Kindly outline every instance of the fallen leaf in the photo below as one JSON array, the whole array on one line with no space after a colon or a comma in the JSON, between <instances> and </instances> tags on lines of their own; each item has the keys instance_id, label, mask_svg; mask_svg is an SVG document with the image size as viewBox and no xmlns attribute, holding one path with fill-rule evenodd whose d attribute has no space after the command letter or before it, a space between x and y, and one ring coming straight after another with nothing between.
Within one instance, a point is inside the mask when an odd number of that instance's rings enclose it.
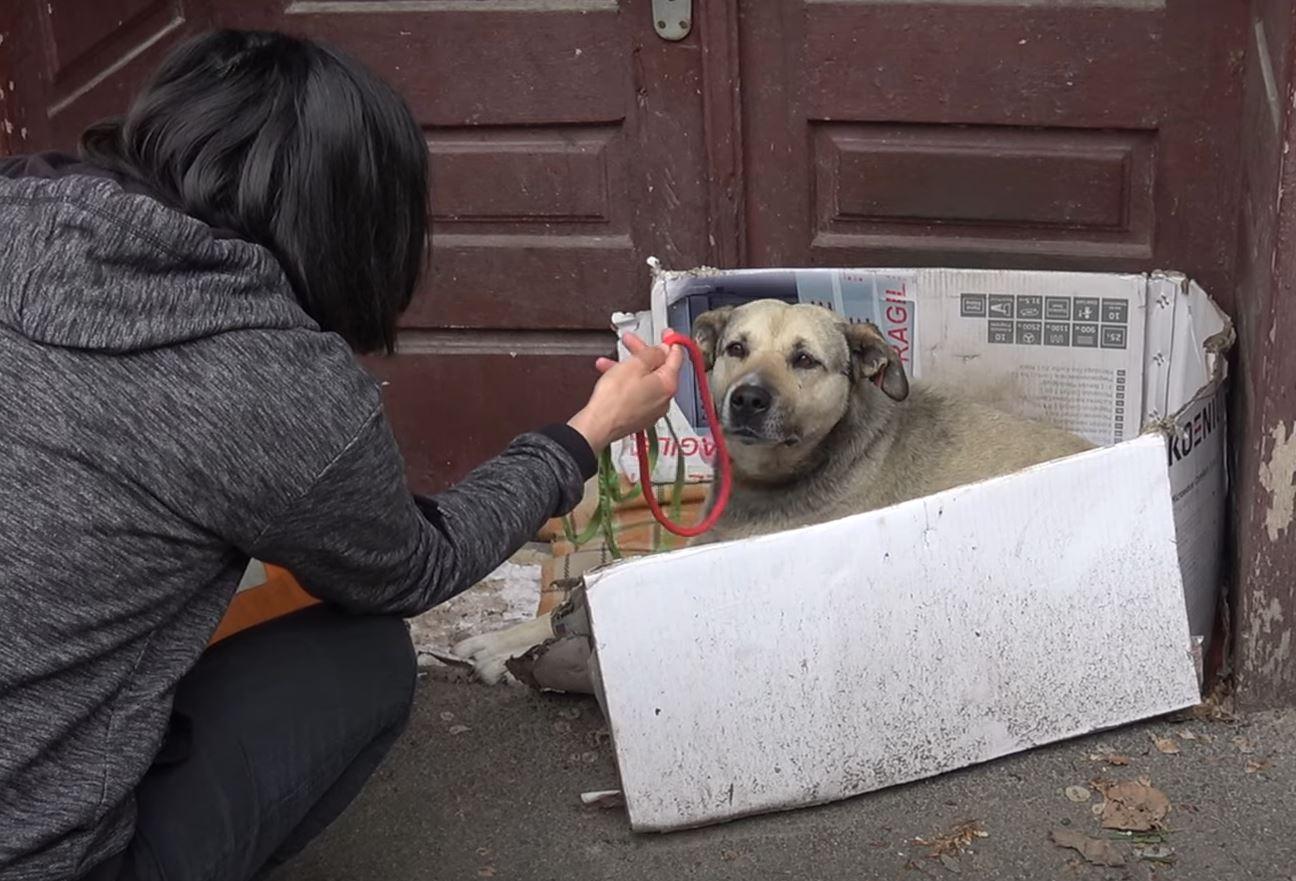
<instances>
[{"instance_id":1,"label":"fallen leaf","mask_svg":"<svg viewBox=\"0 0 1296 881\"><path fill-rule=\"evenodd\" d=\"M1270 767L1270 763L1266 760L1247 760L1245 771L1248 774L1253 774L1265 770Z\"/></svg>"},{"instance_id":2,"label":"fallen leaf","mask_svg":"<svg viewBox=\"0 0 1296 881\"><path fill-rule=\"evenodd\" d=\"M1170 810L1170 802L1165 794L1151 785L1145 777L1137 781L1123 781L1107 787L1103 794L1107 798L1101 814L1101 824L1103 828L1132 831L1146 831L1158 828Z\"/></svg>"},{"instance_id":3,"label":"fallen leaf","mask_svg":"<svg viewBox=\"0 0 1296 881\"><path fill-rule=\"evenodd\" d=\"M1051 832L1052 840L1057 846L1077 851L1088 863L1101 866L1123 866L1125 862L1123 855L1111 841L1090 837L1073 830L1058 828Z\"/></svg>"},{"instance_id":4,"label":"fallen leaf","mask_svg":"<svg viewBox=\"0 0 1296 881\"><path fill-rule=\"evenodd\" d=\"M1134 853L1139 859L1152 862L1171 863L1175 861L1175 854L1173 848L1164 844L1152 844L1150 845L1138 846L1134 847Z\"/></svg>"},{"instance_id":5,"label":"fallen leaf","mask_svg":"<svg viewBox=\"0 0 1296 881\"><path fill-rule=\"evenodd\" d=\"M1255 744L1247 738L1239 735L1232 738L1232 744L1243 754L1252 754L1255 750Z\"/></svg>"},{"instance_id":6,"label":"fallen leaf","mask_svg":"<svg viewBox=\"0 0 1296 881\"><path fill-rule=\"evenodd\" d=\"M1100 817L1106 808L1106 801L1094 804L1091 809L1094 816L1096 817Z\"/></svg>"},{"instance_id":7,"label":"fallen leaf","mask_svg":"<svg viewBox=\"0 0 1296 881\"><path fill-rule=\"evenodd\" d=\"M440 715L441 720L447 722L454 721L456 717L454 713L446 711L448 712L442 712Z\"/></svg>"},{"instance_id":8,"label":"fallen leaf","mask_svg":"<svg viewBox=\"0 0 1296 881\"><path fill-rule=\"evenodd\" d=\"M1233 701L1226 684L1221 682L1201 704L1182 712L1174 714L1174 718L1182 720L1201 720L1231 722L1235 721L1236 717L1233 711Z\"/></svg>"},{"instance_id":9,"label":"fallen leaf","mask_svg":"<svg viewBox=\"0 0 1296 881\"><path fill-rule=\"evenodd\" d=\"M961 853L972 844L975 839L987 837L989 833L985 831L979 821L969 821L958 824L947 833L929 839L917 838L913 839L913 843L930 849L929 857L937 858L944 855Z\"/></svg>"},{"instance_id":10,"label":"fallen leaf","mask_svg":"<svg viewBox=\"0 0 1296 881\"><path fill-rule=\"evenodd\" d=\"M948 854L940 854L940 861L946 870L954 874L961 874L961 868L957 860Z\"/></svg>"},{"instance_id":11,"label":"fallen leaf","mask_svg":"<svg viewBox=\"0 0 1296 881\"><path fill-rule=\"evenodd\" d=\"M470 726L462 725L453 725L448 730L449 734L454 735L462 734L471 730Z\"/></svg>"},{"instance_id":12,"label":"fallen leaf","mask_svg":"<svg viewBox=\"0 0 1296 881\"><path fill-rule=\"evenodd\" d=\"M722 860L728 862L734 861L738 859L738 854L734 851L726 849L722 849L720 855Z\"/></svg>"},{"instance_id":13,"label":"fallen leaf","mask_svg":"<svg viewBox=\"0 0 1296 881\"><path fill-rule=\"evenodd\" d=\"M1066 787L1065 794L1070 801L1078 803L1088 802L1092 795L1089 789L1082 786L1073 786Z\"/></svg>"},{"instance_id":14,"label":"fallen leaf","mask_svg":"<svg viewBox=\"0 0 1296 881\"><path fill-rule=\"evenodd\" d=\"M1172 755L1179 754L1181 751L1179 744L1172 738L1152 735L1152 739L1157 750L1162 753Z\"/></svg>"},{"instance_id":15,"label":"fallen leaf","mask_svg":"<svg viewBox=\"0 0 1296 881\"><path fill-rule=\"evenodd\" d=\"M1198 739L1197 735L1190 730L1184 729L1179 735L1181 740L1190 741L1194 741Z\"/></svg>"},{"instance_id":16,"label":"fallen leaf","mask_svg":"<svg viewBox=\"0 0 1296 881\"><path fill-rule=\"evenodd\" d=\"M1126 756L1113 753L1096 753L1089 756L1090 761L1100 762L1116 766L1125 766L1129 764L1131 760Z\"/></svg>"}]
</instances>

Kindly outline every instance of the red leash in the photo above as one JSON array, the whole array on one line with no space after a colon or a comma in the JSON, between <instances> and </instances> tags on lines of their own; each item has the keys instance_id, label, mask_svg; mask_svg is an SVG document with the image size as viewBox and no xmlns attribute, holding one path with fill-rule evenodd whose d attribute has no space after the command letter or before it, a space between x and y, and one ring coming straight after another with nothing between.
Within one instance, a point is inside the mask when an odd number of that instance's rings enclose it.
<instances>
[{"instance_id":1,"label":"red leash","mask_svg":"<svg viewBox=\"0 0 1296 881\"><path fill-rule=\"evenodd\" d=\"M646 432L636 433L637 454L640 470L640 482L644 497L654 518L669 532L682 537L695 537L708 531L715 525L727 505L731 488L731 467L720 423L707 380L705 360L699 346L689 337L672 330L663 334L663 344L683 346L689 353L698 386L716 447L715 468L719 481L714 503L711 510L701 522L689 527L672 522L662 510L653 490Z\"/></svg>"}]
</instances>

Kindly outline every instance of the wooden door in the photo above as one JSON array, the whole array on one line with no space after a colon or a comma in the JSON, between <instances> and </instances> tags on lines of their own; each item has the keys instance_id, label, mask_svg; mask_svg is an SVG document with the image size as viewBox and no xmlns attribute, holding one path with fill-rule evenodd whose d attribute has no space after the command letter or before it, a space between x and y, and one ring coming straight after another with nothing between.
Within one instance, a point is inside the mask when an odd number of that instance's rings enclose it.
<instances>
[{"instance_id":1,"label":"wooden door","mask_svg":"<svg viewBox=\"0 0 1296 881\"><path fill-rule=\"evenodd\" d=\"M907 0L744 0L741 19L748 258L755 265L945 265L1098 270L1177 269L1197 277L1225 306L1231 306L1235 255L1245 4L1223 0L1020 0L1016 2L913 2Z\"/></svg>"},{"instance_id":2,"label":"wooden door","mask_svg":"<svg viewBox=\"0 0 1296 881\"><path fill-rule=\"evenodd\" d=\"M402 92L427 134L432 169L433 267L403 323L398 356L367 364L385 381L389 410L417 489L441 488L498 450L517 432L572 415L594 383L593 358L612 351L611 312L646 307L650 254L674 265L693 265L710 259L712 202L702 121L703 62L697 28L682 42L666 42L654 32L650 0L213 0L207 8L190 0L19 0L17 40L25 49L11 69L23 72L33 63L47 74L25 78L16 97L26 113L16 151L67 145L97 115L121 110L131 90L179 35L205 25L284 30L327 41L372 67Z\"/></svg>"}]
</instances>

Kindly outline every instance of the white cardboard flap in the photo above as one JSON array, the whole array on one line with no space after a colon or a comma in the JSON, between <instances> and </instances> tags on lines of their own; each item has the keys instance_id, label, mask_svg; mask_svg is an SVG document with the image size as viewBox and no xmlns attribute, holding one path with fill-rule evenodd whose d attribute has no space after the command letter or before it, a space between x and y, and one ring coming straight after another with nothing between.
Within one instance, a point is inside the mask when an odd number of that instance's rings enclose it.
<instances>
[{"instance_id":1,"label":"white cardboard flap","mask_svg":"<svg viewBox=\"0 0 1296 881\"><path fill-rule=\"evenodd\" d=\"M827 802L967 766L1045 743L1191 706L1199 699L1176 548L1165 440L1153 435L867 514L783 533L629 561L590 576L588 598L604 705L613 735L630 820L635 830L672 830L763 812Z\"/></svg>"}]
</instances>

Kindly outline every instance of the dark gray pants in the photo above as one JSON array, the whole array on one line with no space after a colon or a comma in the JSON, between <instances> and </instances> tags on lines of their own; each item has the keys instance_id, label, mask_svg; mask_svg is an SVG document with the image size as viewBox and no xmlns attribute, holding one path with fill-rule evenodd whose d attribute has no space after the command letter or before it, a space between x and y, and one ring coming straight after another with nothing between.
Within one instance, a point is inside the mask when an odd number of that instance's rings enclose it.
<instances>
[{"instance_id":1,"label":"dark gray pants","mask_svg":"<svg viewBox=\"0 0 1296 881\"><path fill-rule=\"evenodd\" d=\"M91 872L86 881L135 881L139 879L247 881L290 858L329 825L355 797L401 733L409 717L416 674L415 657L404 622L393 618L349 616L324 607L315 607L236 635L210 649L178 686L171 732L153 767L137 789L138 820L135 835L125 852Z\"/></svg>"}]
</instances>

